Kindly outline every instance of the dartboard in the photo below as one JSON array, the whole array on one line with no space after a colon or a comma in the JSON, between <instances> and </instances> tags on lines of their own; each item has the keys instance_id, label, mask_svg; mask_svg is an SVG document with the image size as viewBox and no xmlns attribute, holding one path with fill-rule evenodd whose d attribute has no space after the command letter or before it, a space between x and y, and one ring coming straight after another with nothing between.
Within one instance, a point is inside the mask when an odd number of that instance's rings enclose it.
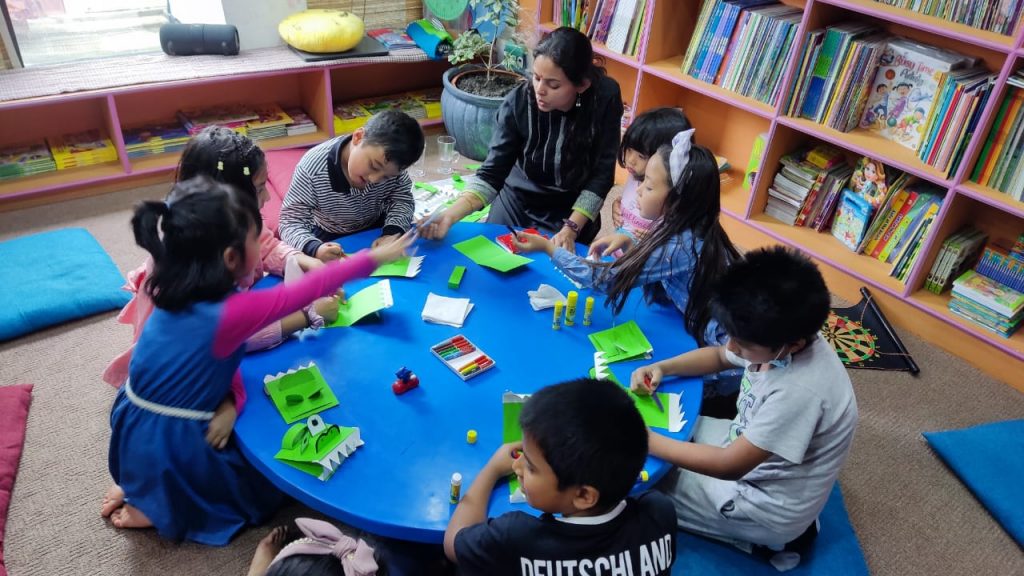
<instances>
[{"instance_id":1,"label":"dartboard","mask_svg":"<svg viewBox=\"0 0 1024 576\"><path fill-rule=\"evenodd\" d=\"M872 361L878 357L877 339L870 330L858 322L844 316L839 316L830 310L829 316L821 331L823 335L838 353L844 364L853 364Z\"/></svg>"}]
</instances>

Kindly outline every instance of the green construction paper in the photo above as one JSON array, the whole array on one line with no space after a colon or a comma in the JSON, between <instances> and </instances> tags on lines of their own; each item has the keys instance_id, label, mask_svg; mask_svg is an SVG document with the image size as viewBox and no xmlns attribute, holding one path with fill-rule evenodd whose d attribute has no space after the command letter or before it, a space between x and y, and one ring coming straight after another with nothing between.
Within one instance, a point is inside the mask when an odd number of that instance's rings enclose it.
<instances>
[{"instance_id":1,"label":"green construction paper","mask_svg":"<svg viewBox=\"0 0 1024 576\"><path fill-rule=\"evenodd\" d=\"M507 272L529 263L534 260L520 255L510 253L491 240L481 235L453 245L454 248L478 264L487 267L503 272Z\"/></svg>"},{"instance_id":2,"label":"green construction paper","mask_svg":"<svg viewBox=\"0 0 1024 576\"><path fill-rule=\"evenodd\" d=\"M618 385L622 386L622 384L615 375L609 368L608 372L609 374L606 380L613 382ZM596 368L591 368L589 372L589 376L593 379L597 379L596 372Z\"/></svg>"},{"instance_id":3,"label":"green construction paper","mask_svg":"<svg viewBox=\"0 0 1024 576\"><path fill-rule=\"evenodd\" d=\"M490 204L481 209L472 213L463 218L460 222L474 223L479 222L485 220L489 214L490 208Z\"/></svg>"},{"instance_id":4,"label":"green construction paper","mask_svg":"<svg viewBox=\"0 0 1024 576\"><path fill-rule=\"evenodd\" d=\"M503 397L503 431L502 440L504 444L522 441L522 430L520 426L519 418L525 401L529 395L518 395L511 393L506 393ZM510 497L516 493L520 487L518 479L514 473L509 476L509 491Z\"/></svg>"},{"instance_id":5,"label":"green construction paper","mask_svg":"<svg viewBox=\"0 0 1024 576\"><path fill-rule=\"evenodd\" d=\"M454 183L455 182L463 182L463 179L461 175L457 173L453 173L451 177Z\"/></svg>"},{"instance_id":6,"label":"green construction paper","mask_svg":"<svg viewBox=\"0 0 1024 576\"><path fill-rule=\"evenodd\" d=\"M668 408L670 400L670 393L656 393L661 402L662 406L666 409L661 412L651 395L639 395L630 390L628 393L633 400L645 423L649 427L653 427L669 429L669 413Z\"/></svg>"},{"instance_id":7,"label":"green construction paper","mask_svg":"<svg viewBox=\"0 0 1024 576\"><path fill-rule=\"evenodd\" d=\"M275 455L275 459L311 475L319 477L325 474L324 466L320 462L352 435L356 428L327 425L324 430L314 436L310 432L306 423L299 422L291 426L284 436L281 450ZM327 475L333 474L333 470L328 470Z\"/></svg>"},{"instance_id":8,"label":"green construction paper","mask_svg":"<svg viewBox=\"0 0 1024 576\"><path fill-rule=\"evenodd\" d=\"M635 359L643 357L652 352L653 348L635 321L631 320L627 322L608 329L590 334L589 338L596 350L604 352L606 361L610 363Z\"/></svg>"},{"instance_id":9,"label":"green construction paper","mask_svg":"<svg viewBox=\"0 0 1024 576\"><path fill-rule=\"evenodd\" d=\"M366 287L347 299L346 303L339 305L338 319L325 327L329 328L349 327L369 315L391 306L390 285L383 287L387 280Z\"/></svg>"},{"instance_id":10,"label":"green construction paper","mask_svg":"<svg viewBox=\"0 0 1024 576\"><path fill-rule=\"evenodd\" d=\"M281 376L265 381L265 389L285 421L289 424L338 405L338 400L315 364L286 373ZM296 404L289 405L288 400L289 395L298 397L303 400Z\"/></svg>"},{"instance_id":11,"label":"green construction paper","mask_svg":"<svg viewBox=\"0 0 1024 576\"><path fill-rule=\"evenodd\" d=\"M439 193L440 189L433 185L425 182L414 182L414 187L429 191L433 194Z\"/></svg>"},{"instance_id":12,"label":"green construction paper","mask_svg":"<svg viewBox=\"0 0 1024 576\"><path fill-rule=\"evenodd\" d=\"M422 257L413 258L411 257L405 257L396 261L381 265L369 276L373 277L383 277L387 276L398 277L415 277L419 272L419 267Z\"/></svg>"},{"instance_id":13,"label":"green construction paper","mask_svg":"<svg viewBox=\"0 0 1024 576\"><path fill-rule=\"evenodd\" d=\"M482 164L467 164L466 166L465 164L465 169L472 171L476 171L480 169L481 165Z\"/></svg>"}]
</instances>

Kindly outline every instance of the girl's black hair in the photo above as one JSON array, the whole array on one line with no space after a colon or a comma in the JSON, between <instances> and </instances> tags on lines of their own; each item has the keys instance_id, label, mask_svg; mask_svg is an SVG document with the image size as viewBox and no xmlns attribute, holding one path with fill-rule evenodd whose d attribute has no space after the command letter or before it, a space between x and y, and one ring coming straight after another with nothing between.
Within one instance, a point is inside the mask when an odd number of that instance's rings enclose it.
<instances>
[{"instance_id":1,"label":"girl's black hair","mask_svg":"<svg viewBox=\"0 0 1024 576\"><path fill-rule=\"evenodd\" d=\"M712 285L740 255L719 223L720 203L720 186L718 165L714 155L707 148L695 145L690 150L688 164L679 180L671 189L664 205L662 218L646 233L639 243L611 265L617 272L608 291L607 302L616 314L620 312L632 288L654 250L685 230L691 230L694 237L704 240L699 255L691 244L692 256L696 263L689 282L689 298L684 315L686 329L697 341L700 346L704 346L704 332L711 318L709 304ZM656 156L663 163L666 174L671 174L669 163L672 145L667 143L658 149ZM655 298L659 284L643 285L644 298L649 302Z\"/></svg>"},{"instance_id":2,"label":"girl's black hair","mask_svg":"<svg viewBox=\"0 0 1024 576\"><path fill-rule=\"evenodd\" d=\"M339 558L333 555L297 554L282 559L272 564L264 576L346 576ZM341 529L352 537L362 539L372 546L374 550L374 558L378 567L375 576L389 576L388 563L381 553L380 543L373 537L361 531L354 531L342 527ZM296 530L295 539L303 535Z\"/></svg>"},{"instance_id":3,"label":"girl's black hair","mask_svg":"<svg viewBox=\"0 0 1024 576\"><path fill-rule=\"evenodd\" d=\"M264 152L249 138L223 126L209 126L189 140L183 152L177 170L176 181L187 180L196 176L205 175L217 181L229 184L258 198L258 193L251 178L266 165Z\"/></svg>"},{"instance_id":4,"label":"girl's black hair","mask_svg":"<svg viewBox=\"0 0 1024 576\"><path fill-rule=\"evenodd\" d=\"M260 229L262 222L255 196L232 186L216 182L204 175L176 183L165 201L146 201L137 206L131 222L136 242L153 256L154 270L145 284L157 307L172 311L185 309L196 301L219 301L235 287L235 278L225 265L223 258L225 249L232 247L244 258L246 239L252 227Z\"/></svg>"},{"instance_id":5,"label":"girl's black hair","mask_svg":"<svg viewBox=\"0 0 1024 576\"><path fill-rule=\"evenodd\" d=\"M598 151L596 145L598 120L595 115L597 88L607 71L595 63L592 46L586 35L575 29L563 26L554 30L538 44L533 53L534 59L540 56L548 57L559 67L574 86L579 87L590 81L590 87L578 96L579 106L575 106L568 112L569 122L563 156L562 165L568 167L567 182L579 185L590 173ZM528 82L530 106L537 110L536 97L533 82Z\"/></svg>"},{"instance_id":6,"label":"girl's black hair","mask_svg":"<svg viewBox=\"0 0 1024 576\"><path fill-rule=\"evenodd\" d=\"M619 165L625 167L625 156L627 150L632 149L648 158L654 155L662 145L671 143L673 137L680 132L693 128L682 109L673 107L660 107L648 110L636 117L625 132L620 145L618 159Z\"/></svg>"}]
</instances>

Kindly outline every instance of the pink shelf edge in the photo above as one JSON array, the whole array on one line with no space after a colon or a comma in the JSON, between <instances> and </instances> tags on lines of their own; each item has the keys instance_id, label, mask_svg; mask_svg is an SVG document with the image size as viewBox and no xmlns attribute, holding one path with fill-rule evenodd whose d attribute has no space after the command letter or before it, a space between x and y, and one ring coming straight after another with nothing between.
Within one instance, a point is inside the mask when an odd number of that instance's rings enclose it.
<instances>
[{"instance_id":1,"label":"pink shelf edge","mask_svg":"<svg viewBox=\"0 0 1024 576\"><path fill-rule=\"evenodd\" d=\"M0 205L10 200L27 198L59 190L71 188L81 188L93 185L122 179L129 175L123 171L106 175L89 178L82 180L50 184L17 192L3 194L0 198Z\"/></svg>"},{"instance_id":2,"label":"pink shelf edge","mask_svg":"<svg viewBox=\"0 0 1024 576\"><path fill-rule=\"evenodd\" d=\"M907 15L892 14L883 9L875 9L844 0L815 0L815 2L832 5L882 20L899 24L947 37L966 43L987 48L1005 53L1013 52L1017 39L1013 36L1005 36L1006 42L997 42L983 37L948 29L928 22L915 19L915 13L908 11ZM986 32L981 29L976 29L980 32ZM923 13L917 16L925 16Z\"/></svg>"},{"instance_id":3,"label":"pink shelf edge","mask_svg":"<svg viewBox=\"0 0 1024 576\"><path fill-rule=\"evenodd\" d=\"M978 193L962 183L955 188L958 195L963 195L970 198L1003 211L1007 211L1017 217L1024 219L1024 202L1016 201L1006 195L1008 200L1006 204L995 201L987 195Z\"/></svg>"},{"instance_id":4,"label":"pink shelf edge","mask_svg":"<svg viewBox=\"0 0 1024 576\"><path fill-rule=\"evenodd\" d=\"M645 74L649 74L689 90L697 92L714 99L720 101L758 116L764 119L771 120L775 114L771 111L751 104L739 99L744 98L738 94L734 95L736 99L726 98L717 91L705 88L700 81L696 80L692 83L680 83L677 77L659 70L648 65L644 65L642 70Z\"/></svg>"}]
</instances>

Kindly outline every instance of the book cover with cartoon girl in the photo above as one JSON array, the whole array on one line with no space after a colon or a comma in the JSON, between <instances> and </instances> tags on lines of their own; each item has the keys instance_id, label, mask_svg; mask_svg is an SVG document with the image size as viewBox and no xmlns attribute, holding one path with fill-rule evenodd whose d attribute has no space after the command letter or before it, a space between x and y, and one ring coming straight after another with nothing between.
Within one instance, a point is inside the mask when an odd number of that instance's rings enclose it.
<instances>
[{"instance_id":1,"label":"book cover with cartoon girl","mask_svg":"<svg viewBox=\"0 0 1024 576\"><path fill-rule=\"evenodd\" d=\"M961 54L918 43L902 38L891 39L882 54L873 80L870 85L870 94L860 123L861 127L878 133L885 138L899 143L915 151L919 148L927 122L933 110L936 94L944 75L950 71L973 63L974 59Z\"/></svg>"},{"instance_id":2,"label":"book cover with cartoon girl","mask_svg":"<svg viewBox=\"0 0 1024 576\"><path fill-rule=\"evenodd\" d=\"M850 181L850 188L857 194L869 202L873 209L877 209L884 201L888 191L885 167L881 162L867 157L862 157L858 160Z\"/></svg>"}]
</instances>

